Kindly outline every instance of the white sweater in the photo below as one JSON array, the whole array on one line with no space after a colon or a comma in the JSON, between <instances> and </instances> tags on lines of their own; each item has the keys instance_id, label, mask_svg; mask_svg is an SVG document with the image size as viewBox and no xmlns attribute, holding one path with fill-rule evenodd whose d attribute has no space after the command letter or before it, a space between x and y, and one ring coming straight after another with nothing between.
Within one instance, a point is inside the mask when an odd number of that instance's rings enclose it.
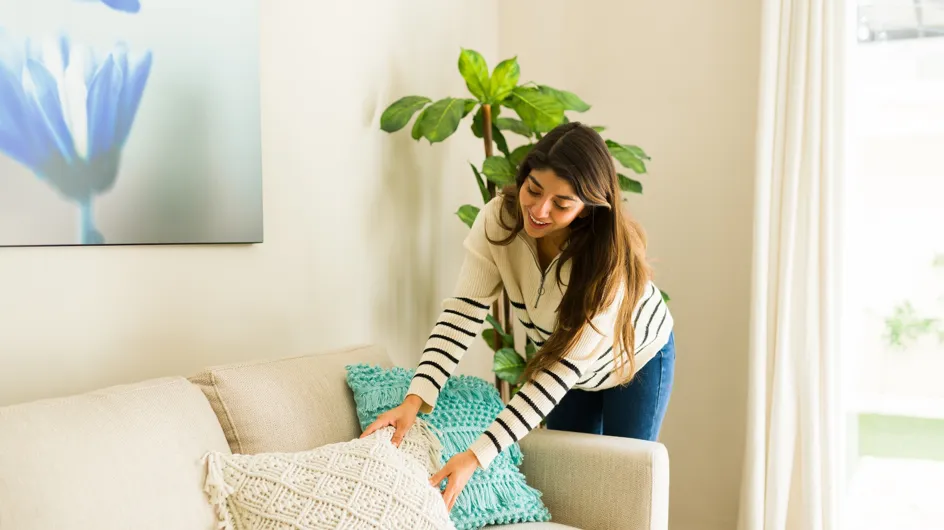
<instances>
[{"instance_id":1,"label":"white sweater","mask_svg":"<svg viewBox=\"0 0 944 530\"><path fill-rule=\"evenodd\" d=\"M433 329L408 391L423 399L422 413L432 412L438 396L469 346L478 335L493 302L504 288L508 294L515 316L525 328L529 338L540 348L556 327L557 311L565 290L557 283L556 258L543 272L538 264L536 241L522 230L508 246L492 245L485 236L486 230L492 240L503 240L509 233L498 224L502 200L496 197L482 209L464 242L466 255L453 296L443 301L443 311ZM492 424L470 447L483 469L504 449L521 439L541 422L571 388L602 390L617 385L612 352L614 324L620 301L619 296L614 304L594 317L593 324L603 335L586 326L576 345L562 360L525 383ZM673 319L657 287L651 281L636 307L634 315L636 371L646 364L667 342L673 326ZM561 270L564 285L568 284L571 265L569 260Z\"/></svg>"}]
</instances>

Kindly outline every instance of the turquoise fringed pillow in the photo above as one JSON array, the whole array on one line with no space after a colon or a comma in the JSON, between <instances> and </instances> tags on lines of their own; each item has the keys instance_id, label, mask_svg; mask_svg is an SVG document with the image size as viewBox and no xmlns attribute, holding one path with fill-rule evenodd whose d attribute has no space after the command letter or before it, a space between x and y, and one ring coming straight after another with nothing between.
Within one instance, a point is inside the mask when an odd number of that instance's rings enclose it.
<instances>
[{"instance_id":1,"label":"turquoise fringed pillow","mask_svg":"<svg viewBox=\"0 0 944 530\"><path fill-rule=\"evenodd\" d=\"M458 530L469 530L491 525L550 521L551 515L541 499L541 492L527 484L525 477L518 468L523 457L517 442L498 455L486 470L477 469L458 498L449 516ZM440 431L443 464L453 456L466 450L491 424L504 407L496 388L480 377L454 374L446 383L432 413L419 416ZM401 404L409 387L414 371L399 367L389 368L360 364L347 366L347 383L353 392L359 421L363 430L381 414Z\"/></svg>"}]
</instances>

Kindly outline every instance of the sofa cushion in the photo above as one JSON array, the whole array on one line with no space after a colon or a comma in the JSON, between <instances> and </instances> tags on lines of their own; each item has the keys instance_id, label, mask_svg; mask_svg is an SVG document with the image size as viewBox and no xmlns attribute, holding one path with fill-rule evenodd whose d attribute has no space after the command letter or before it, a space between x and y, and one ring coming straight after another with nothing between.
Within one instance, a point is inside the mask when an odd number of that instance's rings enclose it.
<instances>
[{"instance_id":1,"label":"sofa cushion","mask_svg":"<svg viewBox=\"0 0 944 530\"><path fill-rule=\"evenodd\" d=\"M458 530L474 530L490 524L502 524L548 521L552 516L541 500L542 493L529 485L518 468L523 458L519 446L516 442L498 455L486 469L477 468L458 497L450 515ZM504 407L495 385L481 378L467 375L452 375L440 392L436 407L429 413L418 416L438 430L437 436L442 441L444 462L467 449L482 434ZM399 367L385 368L361 363L348 367L348 384L354 392L358 415L363 429L374 422L379 415L401 404L407 393L415 371Z\"/></svg>"},{"instance_id":2,"label":"sofa cushion","mask_svg":"<svg viewBox=\"0 0 944 530\"><path fill-rule=\"evenodd\" d=\"M203 491L204 468L200 460L208 450L228 451L228 445L214 414L202 393L184 378L174 377L117 386L79 395L0 408L0 528L22 530L68 529L73 530L211 530L216 519Z\"/></svg>"},{"instance_id":3,"label":"sofa cushion","mask_svg":"<svg viewBox=\"0 0 944 530\"><path fill-rule=\"evenodd\" d=\"M393 426L381 429L365 438L330 444L309 450L290 453L260 453L249 455L210 452L208 456L207 490L225 528L279 530L350 529L368 528L379 530L455 530L440 491L429 483L430 476L440 469L441 446L429 427L419 420L406 435L398 448L392 444Z\"/></svg>"},{"instance_id":4,"label":"sofa cushion","mask_svg":"<svg viewBox=\"0 0 944 530\"><path fill-rule=\"evenodd\" d=\"M357 437L361 434L352 393L346 383L346 364L365 362L387 366L392 364L384 349L377 346L362 346L312 355L232 364L211 367L190 378L204 393L216 413L232 452L246 454L301 451Z\"/></svg>"}]
</instances>

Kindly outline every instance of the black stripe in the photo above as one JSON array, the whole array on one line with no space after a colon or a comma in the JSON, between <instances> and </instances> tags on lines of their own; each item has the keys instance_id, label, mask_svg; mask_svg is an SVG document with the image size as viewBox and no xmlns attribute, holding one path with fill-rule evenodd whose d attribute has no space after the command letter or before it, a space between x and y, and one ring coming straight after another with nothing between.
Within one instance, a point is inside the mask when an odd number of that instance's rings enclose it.
<instances>
[{"instance_id":1,"label":"black stripe","mask_svg":"<svg viewBox=\"0 0 944 530\"><path fill-rule=\"evenodd\" d=\"M506 405L506 409L511 411L519 420L521 424L525 426L527 430L531 430L530 426L524 417L510 404Z\"/></svg>"},{"instance_id":2,"label":"black stripe","mask_svg":"<svg viewBox=\"0 0 944 530\"><path fill-rule=\"evenodd\" d=\"M551 336L552 332L545 330L536 324L532 322L527 322L520 318L519 317L519 321L525 328L541 332L542 333L547 336Z\"/></svg>"},{"instance_id":3,"label":"black stripe","mask_svg":"<svg viewBox=\"0 0 944 530\"><path fill-rule=\"evenodd\" d=\"M471 299L463 297L458 297L456 299L464 302L475 307L477 307L481 309L489 309L488 305L482 304Z\"/></svg>"},{"instance_id":4,"label":"black stripe","mask_svg":"<svg viewBox=\"0 0 944 530\"><path fill-rule=\"evenodd\" d=\"M600 374L603 370L608 368L615 360L615 356L609 359L606 363L599 367L591 374L586 378L578 383L576 384L583 385L589 383L593 378Z\"/></svg>"},{"instance_id":5,"label":"black stripe","mask_svg":"<svg viewBox=\"0 0 944 530\"><path fill-rule=\"evenodd\" d=\"M536 413L543 419L545 419L545 415L527 395L523 391L519 391L516 395L521 396L524 401L529 404Z\"/></svg>"},{"instance_id":6,"label":"black stripe","mask_svg":"<svg viewBox=\"0 0 944 530\"><path fill-rule=\"evenodd\" d=\"M460 332L468 336L473 337L475 336L475 333L466 330L456 325L444 321L436 322L436 325L442 325L451 328Z\"/></svg>"},{"instance_id":7,"label":"black stripe","mask_svg":"<svg viewBox=\"0 0 944 530\"><path fill-rule=\"evenodd\" d=\"M667 317L668 311L665 311L658 327L656 333L653 338L649 343L642 346L637 351L637 353L647 348L652 344L653 344L658 337L662 327Z\"/></svg>"},{"instance_id":8,"label":"black stripe","mask_svg":"<svg viewBox=\"0 0 944 530\"><path fill-rule=\"evenodd\" d=\"M474 317L465 314L456 310L446 309L444 313L454 314L465 318L469 320L478 324L484 323L484 319L478 319Z\"/></svg>"},{"instance_id":9,"label":"black stripe","mask_svg":"<svg viewBox=\"0 0 944 530\"><path fill-rule=\"evenodd\" d=\"M426 361L420 362L418 366L427 365L433 366L436 368L448 378L451 374L440 365L434 361Z\"/></svg>"},{"instance_id":10,"label":"black stripe","mask_svg":"<svg viewBox=\"0 0 944 530\"><path fill-rule=\"evenodd\" d=\"M642 313L648 303L652 298L655 294L656 289L653 285L653 291L640 307L634 319L633 326L635 328Z\"/></svg>"},{"instance_id":11,"label":"black stripe","mask_svg":"<svg viewBox=\"0 0 944 530\"><path fill-rule=\"evenodd\" d=\"M446 336L438 334L434 334L430 336L430 339L434 338L438 338L449 342L457 346L463 350L468 348L460 342L456 340Z\"/></svg>"},{"instance_id":12,"label":"black stripe","mask_svg":"<svg viewBox=\"0 0 944 530\"><path fill-rule=\"evenodd\" d=\"M536 388L538 388L548 399L552 404L556 406L558 402L545 388L541 383L533 379L532 382Z\"/></svg>"},{"instance_id":13,"label":"black stripe","mask_svg":"<svg viewBox=\"0 0 944 530\"><path fill-rule=\"evenodd\" d=\"M526 309L526 305L522 303L516 302L512 300L509 300L510 304L514 307L520 309Z\"/></svg>"},{"instance_id":14,"label":"black stripe","mask_svg":"<svg viewBox=\"0 0 944 530\"><path fill-rule=\"evenodd\" d=\"M495 437L491 432L486 430L484 433L485 434L489 437L499 453L502 451L502 448L498 441Z\"/></svg>"},{"instance_id":15,"label":"black stripe","mask_svg":"<svg viewBox=\"0 0 944 530\"><path fill-rule=\"evenodd\" d=\"M451 360L458 365L459 360L443 350L438 348L428 348L424 350L424 353L433 352L439 353Z\"/></svg>"},{"instance_id":16,"label":"black stripe","mask_svg":"<svg viewBox=\"0 0 944 530\"><path fill-rule=\"evenodd\" d=\"M563 380L556 374L546 369L542 369L542 371L548 374L554 378L560 385L565 391L569 391L569 388Z\"/></svg>"},{"instance_id":17,"label":"black stripe","mask_svg":"<svg viewBox=\"0 0 944 530\"><path fill-rule=\"evenodd\" d=\"M596 385L595 384L593 388L597 388L603 384L609 377L612 373L613 372L608 372Z\"/></svg>"},{"instance_id":18,"label":"black stripe","mask_svg":"<svg viewBox=\"0 0 944 530\"><path fill-rule=\"evenodd\" d=\"M613 348L613 346L610 346L606 351L597 358L597 362L601 360L612 352Z\"/></svg>"},{"instance_id":19,"label":"black stripe","mask_svg":"<svg viewBox=\"0 0 944 530\"><path fill-rule=\"evenodd\" d=\"M653 320L657 313L659 306L657 306L653 311L651 315L648 324L647 322L645 333L641 342L641 343L645 343L648 338L649 333ZM665 307L664 303L660 306Z\"/></svg>"},{"instance_id":20,"label":"black stripe","mask_svg":"<svg viewBox=\"0 0 944 530\"><path fill-rule=\"evenodd\" d=\"M425 374L420 373L416 373L413 378L423 378L428 380L441 392L442 388L438 382L437 382L431 377Z\"/></svg>"},{"instance_id":21,"label":"black stripe","mask_svg":"<svg viewBox=\"0 0 944 530\"><path fill-rule=\"evenodd\" d=\"M580 370L573 364L565 359L560 359L560 363L572 370L578 377L578 379L582 375Z\"/></svg>"},{"instance_id":22,"label":"black stripe","mask_svg":"<svg viewBox=\"0 0 944 530\"><path fill-rule=\"evenodd\" d=\"M504 428L506 432L507 432L514 442L518 441L517 437L508 425L500 418L496 418L496 422Z\"/></svg>"}]
</instances>

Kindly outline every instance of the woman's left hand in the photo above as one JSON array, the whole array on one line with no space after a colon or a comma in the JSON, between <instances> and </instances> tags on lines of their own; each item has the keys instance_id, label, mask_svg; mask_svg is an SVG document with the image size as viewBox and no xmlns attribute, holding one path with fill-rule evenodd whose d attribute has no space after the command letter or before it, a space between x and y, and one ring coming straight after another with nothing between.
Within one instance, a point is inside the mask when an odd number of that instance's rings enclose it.
<instances>
[{"instance_id":1,"label":"woman's left hand","mask_svg":"<svg viewBox=\"0 0 944 530\"><path fill-rule=\"evenodd\" d=\"M446 488L443 493L443 498L449 512L452 509L456 500L475 471L479 464L477 458L473 452L468 450L452 457L430 480L430 484L438 488L444 479L449 478L448 483Z\"/></svg>"}]
</instances>

